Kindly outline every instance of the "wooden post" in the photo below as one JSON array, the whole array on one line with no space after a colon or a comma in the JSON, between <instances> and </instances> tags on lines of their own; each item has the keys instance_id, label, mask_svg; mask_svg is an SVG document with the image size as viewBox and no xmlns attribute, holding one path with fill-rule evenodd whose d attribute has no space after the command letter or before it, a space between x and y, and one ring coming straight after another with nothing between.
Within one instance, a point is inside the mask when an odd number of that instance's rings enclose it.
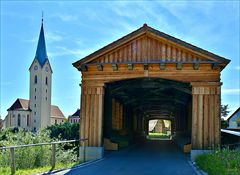
<instances>
[{"instance_id":1,"label":"wooden post","mask_svg":"<svg viewBox=\"0 0 240 175\"><path fill-rule=\"evenodd\" d=\"M11 174L15 174L15 166L14 153L14 148L10 148L10 164L11 170Z\"/></svg>"},{"instance_id":2,"label":"wooden post","mask_svg":"<svg viewBox=\"0 0 240 175\"><path fill-rule=\"evenodd\" d=\"M104 88L103 84L98 86L88 85L88 83L87 82L83 82L81 88L82 88L81 99L82 99L81 104L81 119L80 126L81 124L80 138L87 138L89 142L85 144L85 146L100 147L102 146L102 132L103 132L102 128L103 122L103 115L104 95Z\"/></svg>"},{"instance_id":3,"label":"wooden post","mask_svg":"<svg viewBox=\"0 0 240 175\"><path fill-rule=\"evenodd\" d=\"M215 147L219 146L220 142L220 90L221 83L219 82L193 82L192 84L191 82L192 88L192 149L211 149Z\"/></svg>"},{"instance_id":4,"label":"wooden post","mask_svg":"<svg viewBox=\"0 0 240 175\"><path fill-rule=\"evenodd\" d=\"M56 161L56 145L54 142L52 145L52 169L56 168L55 167Z\"/></svg>"}]
</instances>

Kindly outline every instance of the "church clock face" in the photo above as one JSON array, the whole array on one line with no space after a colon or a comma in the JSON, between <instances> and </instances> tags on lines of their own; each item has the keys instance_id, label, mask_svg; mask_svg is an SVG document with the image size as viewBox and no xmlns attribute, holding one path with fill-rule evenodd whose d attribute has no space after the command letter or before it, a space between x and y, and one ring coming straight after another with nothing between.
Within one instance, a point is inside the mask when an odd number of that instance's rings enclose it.
<instances>
[{"instance_id":1,"label":"church clock face","mask_svg":"<svg viewBox=\"0 0 240 175\"><path fill-rule=\"evenodd\" d=\"M49 70L48 66L47 68L46 66L45 71L48 72Z\"/></svg>"},{"instance_id":2,"label":"church clock face","mask_svg":"<svg viewBox=\"0 0 240 175\"><path fill-rule=\"evenodd\" d=\"M38 68L38 66L36 64L34 67L34 70L37 70Z\"/></svg>"}]
</instances>

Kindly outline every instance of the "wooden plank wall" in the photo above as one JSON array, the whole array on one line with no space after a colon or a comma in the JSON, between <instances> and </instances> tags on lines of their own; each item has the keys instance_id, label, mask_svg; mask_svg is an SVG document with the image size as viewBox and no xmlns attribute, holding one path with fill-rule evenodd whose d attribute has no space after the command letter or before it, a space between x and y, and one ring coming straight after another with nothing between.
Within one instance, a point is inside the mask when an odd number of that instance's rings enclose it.
<instances>
[{"instance_id":1,"label":"wooden plank wall","mask_svg":"<svg viewBox=\"0 0 240 175\"><path fill-rule=\"evenodd\" d=\"M220 142L220 85L215 85L197 86L195 83L192 88L193 93L192 102L192 107L193 105L192 112L192 149L208 149L213 148L219 146Z\"/></svg>"},{"instance_id":2,"label":"wooden plank wall","mask_svg":"<svg viewBox=\"0 0 240 175\"><path fill-rule=\"evenodd\" d=\"M182 48L179 48L179 46L173 45L164 41L148 36L145 35L141 37L136 39L135 39L127 44L104 55L98 58L93 61L95 63L111 63L132 62L138 62L149 61L147 62L155 61L159 60L164 61L184 62L189 61L204 61L208 60L208 59L191 52L188 51Z\"/></svg>"},{"instance_id":3,"label":"wooden plank wall","mask_svg":"<svg viewBox=\"0 0 240 175\"><path fill-rule=\"evenodd\" d=\"M86 146L90 145L91 146L102 146L102 135L103 133L102 129L103 119L103 114L104 94L104 88L102 87L90 87L82 86L81 103L81 116L80 121L81 125L80 130L80 137L83 138L87 138L89 139L87 144L86 145Z\"/></svg>"},{"instance_id":4,"label":"wooden plank wall","mask_svg":"<svg viewBox=\"0 0 240 175\"><path fill-rule=\"evenodd\" d=\"M123 127L123 105L114 98L112 98L112 129L117 130L121 130Z\"/></svg>"}]
</instances>

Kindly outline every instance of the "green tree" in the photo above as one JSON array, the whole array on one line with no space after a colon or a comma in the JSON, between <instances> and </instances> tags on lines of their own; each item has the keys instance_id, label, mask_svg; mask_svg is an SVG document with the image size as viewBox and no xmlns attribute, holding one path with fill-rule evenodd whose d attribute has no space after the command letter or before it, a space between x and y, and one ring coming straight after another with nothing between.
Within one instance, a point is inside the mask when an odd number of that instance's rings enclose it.
<instances>
[{"instance_id":1,"label":"green tree","mask_svg":"<svg viewBox=\"0 0 240 175\"><path fill-rule=\"evenodd\" d=\"M227 117L227 115L228 115L230 111L229 110L228 104L226 105L221 105L221 117Z\"/></svg>"},{"instance_id":2,"label":"green tree","mask_svg":"<svg viewBox=\"0 0 240 175\"><path fill-rule=\"evenodd\" d=\"M80 124L78 123L72 123L74 124L67 122L66 122L62 124L51 125L46 129L50 131L50 134L51 138L58 138L62 140L66 140L79 139L79 128Z\"/></svg>"},{"instance_id":3,"label":"green tree","mask_svg":"<svg viewBox=\"0 0 240 175\"><path fill-rule=\"evenodd\" d=\"M228 121L227 121L222 118L221 121L221 129L225 129L229 126Z\"/></svg>"}]
</instances>

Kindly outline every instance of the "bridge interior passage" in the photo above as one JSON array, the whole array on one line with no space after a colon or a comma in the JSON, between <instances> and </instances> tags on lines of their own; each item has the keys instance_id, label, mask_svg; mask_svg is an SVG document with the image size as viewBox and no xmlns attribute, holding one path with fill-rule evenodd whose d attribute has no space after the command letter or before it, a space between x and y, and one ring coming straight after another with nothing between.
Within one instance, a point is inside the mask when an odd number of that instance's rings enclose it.
<instances>
[{"instance_id":1,"label":"bridge interior passage","mask_svg":"<svg viewBox=\"0 0 240 175\"><path fill-rule=\"evenodd\" d=\"M107 83L105 88L104 107L104 114L103 137L108 140L108 143L116 143L120 148L143 139L146 138L148 131L148 126L149 120L158 119L164 119L171 120L172 126L172 132L176 135L183 135L191 137L191 131L192 123L191 119L192 113L192 97L190 84L186 83L156 78L139 78L135 79L132 79ZM105 149L111 149L111 146L105 144Z\"/></svg>"}]
</instances>

